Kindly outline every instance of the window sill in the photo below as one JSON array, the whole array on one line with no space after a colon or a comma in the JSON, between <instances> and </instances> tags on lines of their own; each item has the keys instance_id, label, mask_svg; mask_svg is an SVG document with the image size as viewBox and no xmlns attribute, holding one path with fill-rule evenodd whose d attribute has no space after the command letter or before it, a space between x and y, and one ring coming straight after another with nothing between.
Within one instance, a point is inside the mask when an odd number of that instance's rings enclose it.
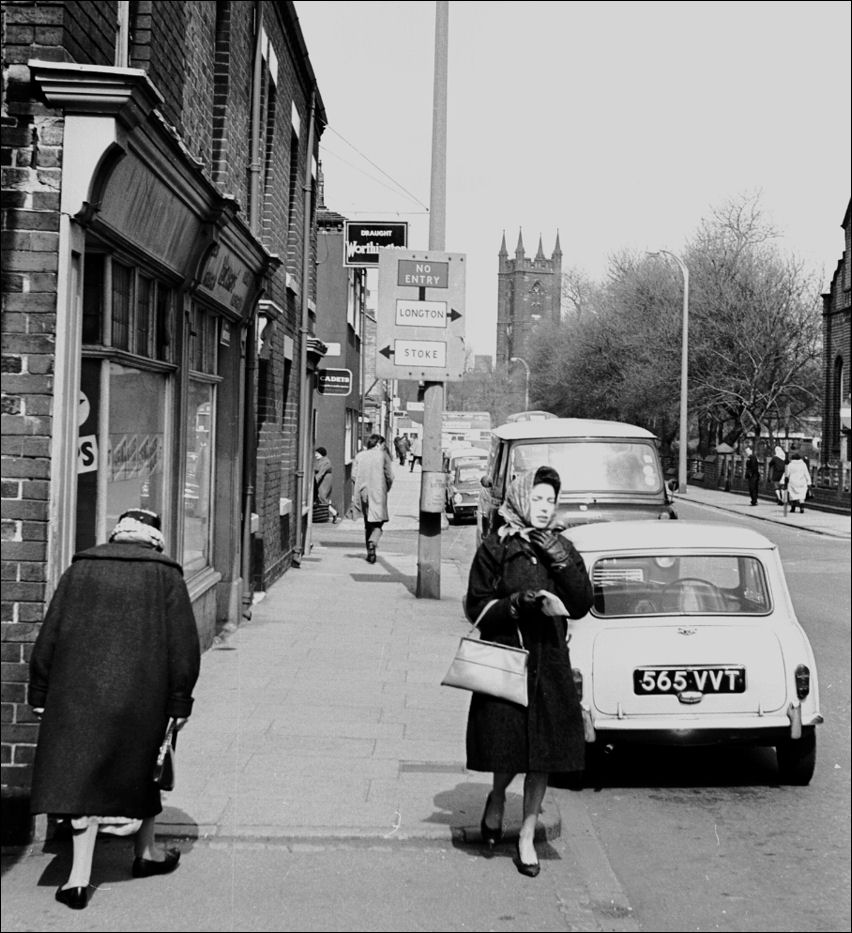
<instances>
[{"instance_id":1,"label":"window sill","mask_svg":"<svg viewBox=\"0 0 852 933\"><path fill-rule=\"evenodd\" d=\"M210 589L221 581L223 575L209 566L195 574L191 579L187 581L187 587L191 602L193 602Z\"/></svg>"}]
</instances>

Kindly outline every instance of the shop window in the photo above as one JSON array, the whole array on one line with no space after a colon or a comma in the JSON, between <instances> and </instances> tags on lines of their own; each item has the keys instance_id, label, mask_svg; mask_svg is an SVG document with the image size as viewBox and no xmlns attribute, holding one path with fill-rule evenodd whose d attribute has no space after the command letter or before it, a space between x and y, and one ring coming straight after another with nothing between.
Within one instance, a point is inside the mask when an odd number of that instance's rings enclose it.
<instances>
[{"instance_id":1,"label":"shop window","mask_svg":"<svg viewBox=\"0 0 852 933\"><path fill-rule=\"evenodd\" d=\"M171 322L174 300L173 289L153 276L102 251L86 253L83 287L83 356L81 368L78 455L76 545L78 550L106 541L120 513L131 507L151 508L161 514L168 511L170 496L166 495L166 476L169 459L167 425L170 420L173 366L165 366L172 358Z\"/></svg>"},{"instance_id":2,"label":"shop window","mask_svg":"<svg viewBox=\"0 0 852 933\"><path fill-rule=\"evenodd\" d=\"M82 340L84 344L100 344L102 340L102 326L104 303L104 277L105 257L99 254L91 253L86 256L85 262L83 296L83 311Z\"/></svg>"},{"instance_id":3,"label":"shop window","mask_svg":"<svg viewBox=\"0 0 852 933\"><path fill-rule=\"evenodd\" d=\"M133 298L133 269L113 261L112 266L111 336L111 346L124 350L130 350L130 331L131 309Z\"/></svg>"},{"instance_id":4,"label":"shop window","mask_svg":"<svg viewBox=\"0 0 852 933\"><path fill-rule=\"evenodd\" d=\"M203 569L210 564L210 545L212 533L212 516L210 492L213 478L213 416L215 405L215 385L192 378L188 387L187 424L187 445L183 502L184 520L184 539L183 564L186 575L190 575Z\"/></svg>"},{"instance_id":5,"label":"shop window","mask_svg":"<svg viewBox=\"0 0 852 933\"><path fill-rule=\"evenodd\" d=\"M213 504L210 493L214 486L214 464L216 409L216 388L219 381L217 351L219 319L197 304L193 304L189 316L189 341L190 371L187 389L187 432L183 502L184 531L183 544L183 567L187 577L211 565L211 545L213 529Z\"/></svg>"},{"instance_id":6,"label":"shop window","mask_svg":"<svg viewBox=\"0 0 852 933\"><path fill-rule=\"evenodd\" d=\"M120 514L128 508L137 507L149 508L162 515L165 508L165 431L170 383L165 374L146 371L103 359L83 358L81 371L80 416L78 456L76 549L81 550L106 541ZM105 425L101 420L103 411L107 415Z\"/></svg>"},{"instance_id":7,"label":"shop window","mask_svg":"<svg viewBox=\"0 0 852 933\"><path fill-rule=\"evenodd\" d=\"M141 274L138 279L138 295L135 318L136 326L136 336L134 348L136 353L142 356L151 356L150 340L152 332L152 307L154 287L153 280Z\"/></svg>"}]
</instances>

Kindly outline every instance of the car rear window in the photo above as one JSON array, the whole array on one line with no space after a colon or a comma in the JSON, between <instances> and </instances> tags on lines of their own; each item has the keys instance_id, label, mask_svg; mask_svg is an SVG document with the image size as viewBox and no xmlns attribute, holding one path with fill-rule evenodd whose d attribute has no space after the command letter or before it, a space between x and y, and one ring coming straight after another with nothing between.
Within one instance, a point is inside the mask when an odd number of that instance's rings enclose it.
<instances>
[{"instance_id":1,"label":"car rear window","mask_svg":"<svg viewBox=\"0 0 852 933\"><path fill-rule=\"evenodd\" d=\"M481 462L459 466L456 471L456 482L462 483L467 482L478 482L484 473L484 466Z\"/></svg>"},{"instance_id":2,"label":"car rear window","mask_svg":"<svg viewBox=\"0 0 852 933\"><path fill-rule=\"evenodd\" d=\"M724 555L681 554L622 556L597 560L592 569L594 596L593 614L604 617L663 615L764 615L771 610L770 595L763 566L758 558L745 555Z\"/></svg>"},{"instance_id":3,"label":"car rear window","mask_svg":"<svg viewBox=\"0 0 852 933\"><path fill-rule=\"evenodd\" d=\"M563 493L580 492L606 492L659 493L663 482L655 449L650 444L625 441L563 441L524 442L513 445L510 455L509 471L512 478L548 463L560 473Z\"/></svg>"}]
</instances>

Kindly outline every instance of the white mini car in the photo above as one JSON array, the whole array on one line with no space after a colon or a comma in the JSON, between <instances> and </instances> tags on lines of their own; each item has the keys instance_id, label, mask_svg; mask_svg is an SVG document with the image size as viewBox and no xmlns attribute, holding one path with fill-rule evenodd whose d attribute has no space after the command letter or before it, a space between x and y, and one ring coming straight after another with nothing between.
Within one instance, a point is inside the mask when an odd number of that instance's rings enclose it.
<instances>
[{"instance_id":1,"label":"white mini car","mask_svg":"<svg viewBox=\"0 0 852 933\"><path fill-rule=\"evenodd\" d=\"M742 743L775 747L781 782L806 786L813 776L816 757L815 726L821 722L815 659L807 636L796 618L776 545L758 533L740 526L692 522L627 521L572 527L566 533L584 559L594 587L595 605L583 619L569 621L570 646L576 682L581 685L581 703L590 758L607 743L632 742L697 745Z\"/></svg>"}]
</instances>

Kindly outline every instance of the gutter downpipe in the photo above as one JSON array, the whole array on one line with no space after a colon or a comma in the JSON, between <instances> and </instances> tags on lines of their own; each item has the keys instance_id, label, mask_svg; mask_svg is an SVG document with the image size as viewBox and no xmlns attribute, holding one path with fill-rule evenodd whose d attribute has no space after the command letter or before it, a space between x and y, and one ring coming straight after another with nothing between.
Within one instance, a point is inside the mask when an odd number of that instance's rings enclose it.
<instances>
[{"instance_id":1,"label":"gutter downpipe","mask_svg":"<svg viewBox=\"0 0 852 933\"><path fill-rule=\"evenodd\" d=\"M311 90L311 97L303 194L303 251L301 293L300 358L300 419L297 448L296 471L297 488L296 503L297 523L293 562L296 567L300 566L303 555L310 546L311 508L303 517L303 500L305 495L312 401L312 388L309 384L307 369L307 342L309 330L310 251L312 170L314 139L314 127L316 100L316 87ZM307 527L303 532L303 522L307 522Z\"/></svg>"},{"instance_id":2,"label":"gutter downpipe","mask_svg":"<svg viewBox=\"0 0 852 933\"><path fill-rule=\"evenodd\" d=\"M245 403L245 431L242 546L241 571L243 585L242 614L245 619L251 618L252 608L251 563L251 543L252 519L255 491L256 449L256 414L255 381L257 362L256 303L246 324ZM251 109L249 181L249 226L253 235L259 239L259 212L260 150L259 137L262 67L262 29L261 0L255 0L255 39Z\"/></svg>"}]
</instances>

